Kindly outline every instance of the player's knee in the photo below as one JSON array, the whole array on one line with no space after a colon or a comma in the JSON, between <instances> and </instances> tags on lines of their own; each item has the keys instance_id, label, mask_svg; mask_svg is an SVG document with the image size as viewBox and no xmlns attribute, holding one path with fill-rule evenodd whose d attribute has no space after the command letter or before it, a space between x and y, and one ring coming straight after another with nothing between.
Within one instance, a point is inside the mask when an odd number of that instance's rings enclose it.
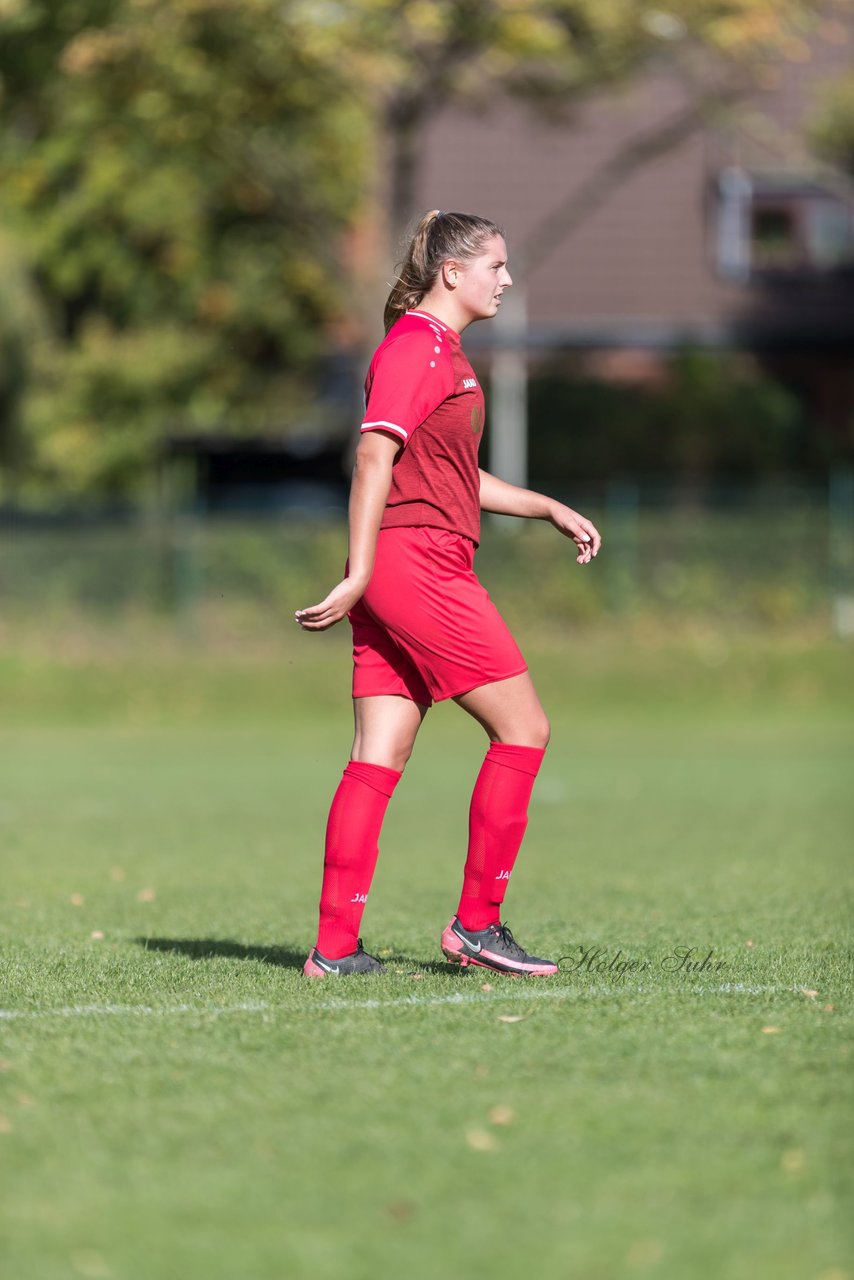
<instances>
[{"instance_id":1,"label":"player's knee","mask_svg":"<svg viewBox=\"0 0 854 1280\"><path fill-rule=\"evenodd\" d=\"M548 745L550 738L550 724L545 714L541 713L527 722L524 732L524 745L544 750Z\"/></svg>"},{"instance_id":2,"label":"player's knee","mask_svg":"<svg viewBox=\"0 0 854 1280\"><path fill-rule=\"evenodd\" d=\"M402 774L412 754L412 747L407 748L401 748L393 752L394 763L390 766Z\"/></svg>"},{"instance_id":3,"label":"player's knee","mask_svg":"<svg viewBox=\"0 0 854 1280\"><path fill-rule=\"evenodd\" d=\"M545 750L550 739L550 723L544 714L533 719L529 719L498 732L490 737L495 741Z\"/></svg>"},{"instance_id":4,"label":"player's knee","mask_svg":"<svg viewBox=\"0 0 854 1280\"><path fill-rule=\"evenodd\" d=\"M383 747L376 746L367 748L356 746L351 754L351 759L358 762L379 765L402 773L412 753L412 747L388 745Z\"/></svg>"},{"instance_id":5,"label":"player's knee","mask_svg":"<svg viewBox=\"0 0 854 1280\"><path fill-rule=\"evenodd\" d=\"M543 750L547 748L550 739L551 727L548 719L544 714L531 726L532 740L529 744Z\"/></svg>"}]
</instances>

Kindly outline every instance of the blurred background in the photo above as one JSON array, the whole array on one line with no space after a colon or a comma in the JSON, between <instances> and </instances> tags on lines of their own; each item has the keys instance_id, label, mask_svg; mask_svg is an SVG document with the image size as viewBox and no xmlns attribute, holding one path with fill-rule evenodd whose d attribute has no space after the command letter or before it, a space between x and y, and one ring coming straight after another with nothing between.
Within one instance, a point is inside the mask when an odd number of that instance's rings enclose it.
<instances>
[{"instance_id":1,"label":"blurred background","mask_svg":"<svg viewBox=\"0 0 854 1280\"><path fill-rule=\"evenodd\" d=\"M0 931L3 935L0 1139L10 1167L0 1225L15 1280L437 1277L488 1258L491 1275L680 1280L850 1280L843 1149L850 878L854 598L854 3L833 0L0 0ZM464 1004L436 946L462 865L469 799L484 748L481 727L447 702L432 712L386 824L364 940L392 966L381 1000L336 1007L305 987L300 970L314 936L325 824L352 732L350 627L303 634L292 616L339 581L347 551L346 504L365 375L408 224L429 208L481 213L505 228L514 283L496 319L467 329L463 343L487 394L482 466L563 499L598 524L604 547L587 567L548 524L487 518L476 568L519 640L555 732L533 796L526 870L507 903L525 945L568 960L580 941L634 958L695 944L727 965L697 1000L674 979L610 991L603 975L567 974L564 998L527 1005L497 988L482 1007Z\"/></svg>"},{"instance_id":2,"label":"blurred background","mask_svg":"<svg viewBox=\"0 0 854 1280\"><path fill-rule=\"evenodd\" d=\"M382 336L381 307L411 219L432 206L481 213L505 227L515 285L498 320L469 329L464 344L488 391L482 464L510 481L546 490L594 518L604 534L604 554L583 574L546 531L493 520L478 561L515 624L529 630L635 619L808 631L815 638L854 635L854 96L852 4L753 0L611 5L591 0L515 4L500 0L0 0L0 610L3 641L111 627L199 628L208 643L268 634L281 644L295 609L322 597L342 570L348 484L368 358Z\"/></svg>"}]
</instances>

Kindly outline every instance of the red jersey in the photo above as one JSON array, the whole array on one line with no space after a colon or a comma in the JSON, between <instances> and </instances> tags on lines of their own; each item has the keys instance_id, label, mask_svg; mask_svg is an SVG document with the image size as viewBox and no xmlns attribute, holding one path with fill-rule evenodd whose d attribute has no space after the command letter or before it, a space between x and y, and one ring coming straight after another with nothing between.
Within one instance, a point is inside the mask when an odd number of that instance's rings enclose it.
<instances>
[{"instance_id":1,"label":"red jersey","mask_svg":"<svg viewBox=\"0 0 854 1280\"><path fill-rule=\"evenodd\" d=\"M393 326L373 356L365 384L366 413L360 431L383 429L400 438L402 444L393 464L391 488L380 527L431 526L459 533L479 544L480 520L478 453L486 409L482 391L461 346L460 335L426 312L414 310L406 312Z\"/></svg>"}]
</instances>

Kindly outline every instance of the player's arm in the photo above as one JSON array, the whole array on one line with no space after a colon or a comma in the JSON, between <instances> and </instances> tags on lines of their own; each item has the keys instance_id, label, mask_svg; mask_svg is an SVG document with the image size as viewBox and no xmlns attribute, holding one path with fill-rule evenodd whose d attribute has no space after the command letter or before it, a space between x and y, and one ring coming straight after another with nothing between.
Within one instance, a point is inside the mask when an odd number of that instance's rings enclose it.
<instances>
[{"instance_id":1,"label":"player's arm","mask_svg":"<svg viewBox=\"0 0 854 1280\"><path fill-rule=\"evenodd\" d=\"M383 431L371 430L362 435L356 450L349 504L349 574L318 604L295 612L295 619L304 630L317 631L326 629L343 619L365 592L373 571L378 533L391 485L393 460L400 446L400 440Z\"/></svg>"},{"instance_id":2,"label":"player's arm","mask_svg":"<svg viewBox=\"0 0 854 1280\"><path fill-rule=\"evenodd\" d=\"M547 519L564 535L573 539L579 548L578 563L585 563L598 553L601 543L601 536L593 524L571 508L543 494L512 485L479 468L480 484L480 506L483 511L525 518Z\"/></svg>"}]
</instances>

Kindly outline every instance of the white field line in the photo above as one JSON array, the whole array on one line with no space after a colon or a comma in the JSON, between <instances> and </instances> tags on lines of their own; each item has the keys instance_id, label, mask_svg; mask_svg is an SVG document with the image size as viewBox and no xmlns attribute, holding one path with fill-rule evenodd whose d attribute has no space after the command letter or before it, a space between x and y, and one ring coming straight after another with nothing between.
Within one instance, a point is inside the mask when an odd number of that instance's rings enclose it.
<instances>
[{"instance_id":1,"label":"white field line","mask_svg":"<svg viewBox=\"0 0 854 1280\"><path fill-rule=\"evenodd\" d=\"M674 991L699 995L731 994L742 995L761 995L805 992L800 986L726 984L665 989L640 986L627 987L616 984L610 986L577 990L570 988L525 988L487 993L459 993L431 996L412 995L387 999L333 1000L307 1003L300 1008L261 1001L242 1002L223 1006L180 1004L160 1006L111 1004L97 1005L79 1005L39 1009L0 1009L0 1021L58 1018L63 1019L115 1016L121 1017L216 1016L250 1013L289 1013L308 1014L319 1012L400 1007L421 1007L494 1003L546 999L571 999L612 997L619 994L670 994Z\"/></svg>"}]
</instances>

